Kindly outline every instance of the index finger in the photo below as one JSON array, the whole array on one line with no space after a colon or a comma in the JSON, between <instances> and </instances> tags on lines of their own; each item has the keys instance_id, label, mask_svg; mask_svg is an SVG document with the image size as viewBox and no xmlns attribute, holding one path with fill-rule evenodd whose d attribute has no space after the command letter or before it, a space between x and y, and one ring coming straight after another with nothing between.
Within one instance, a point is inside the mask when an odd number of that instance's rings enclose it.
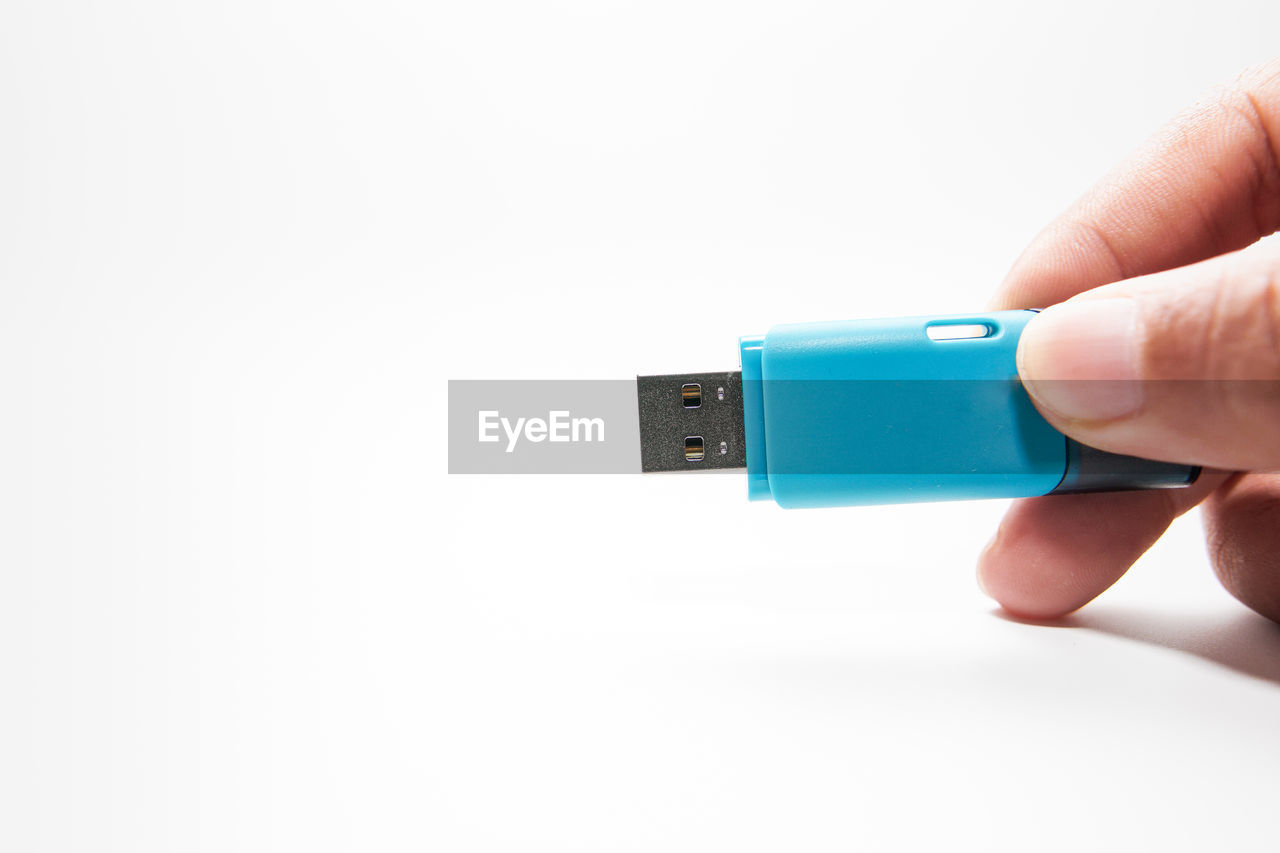
<instances>
[{"instance_id":1,"label":"index finger","mask_svg":"<svg viewBox=\"0 0 1280 853\"><path fill-rule=\"evenodd\" d=\"M992 301L996 309L1046 307L1103 284L1186 265L1244 247L1280 228L1280 63L1279 59L1242 74L1235 82L1178 117L1036 237L1014 265Z\"/></svg>"}]
</instances>

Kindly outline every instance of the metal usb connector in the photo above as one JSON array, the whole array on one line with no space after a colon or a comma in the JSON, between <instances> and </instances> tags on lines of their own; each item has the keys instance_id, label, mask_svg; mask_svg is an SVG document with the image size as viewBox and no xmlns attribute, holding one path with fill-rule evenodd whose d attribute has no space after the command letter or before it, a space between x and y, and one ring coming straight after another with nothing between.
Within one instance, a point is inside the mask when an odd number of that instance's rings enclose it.
<instances>
[{"instance_id":1,"label":"metal usb connector","mask_svg":"<svg viewBox=\"0 0 1280 853\"><path fill-rule=\"evenodd\" d=\"M741 371L693 374L679 374L637 377L642 471L649 472L742 468L746 465Z\"/></svg>"}]
</instances>

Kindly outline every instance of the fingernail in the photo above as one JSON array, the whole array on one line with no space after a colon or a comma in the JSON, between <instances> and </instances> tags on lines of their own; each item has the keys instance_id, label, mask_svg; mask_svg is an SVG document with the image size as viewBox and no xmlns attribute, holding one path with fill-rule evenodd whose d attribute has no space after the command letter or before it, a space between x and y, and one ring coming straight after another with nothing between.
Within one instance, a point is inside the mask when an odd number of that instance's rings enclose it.
<instances>
[{"instance_id":1,"label":"fingernail","mask_svg":"<svg viewBox=\"0 0 1280 853\"><path fill-rule=\"evenodd\" d=\"M976 583L981 593L982 593L989 598L994 598L991 594L985 582L983 575L983 568L981 563L979 563L976 572Z\"/></svg>"},{"instance_id":2,"label":"fingernail","mask_svg":"<svg viewBox=\"0 0 1280 853\"><path fill-rule=\"evenodd\" d=\"M1128 298L1088 299L1064 303L1047 309L1029 323L1023 333L1018 348L1018 372L1035 401L1066 419L1085 421L1115 420L1136 412L1143 402L1138 361L1137 332L1137 313L1134 301Z\"/></svg>"},{"instance_id":3,"label":"fingernail","mask_svg":"<svg viewBox=\"0 0 1280 853\"><path fill-rule=\"evenodd\" d=\"M1003 524L996 531L984 547L980 553L977 561L976 574L976 579L977 585L982 593L988 597L994 598L989 591L984 578L984 571L986 560L996 547L1001 536Z\"/></svg>"}]
</instances>

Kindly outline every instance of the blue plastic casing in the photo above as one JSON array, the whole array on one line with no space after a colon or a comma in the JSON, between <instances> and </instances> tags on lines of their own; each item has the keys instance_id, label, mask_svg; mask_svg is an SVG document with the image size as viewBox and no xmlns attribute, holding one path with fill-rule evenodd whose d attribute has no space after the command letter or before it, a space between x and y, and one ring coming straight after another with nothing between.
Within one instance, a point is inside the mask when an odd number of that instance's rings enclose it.
<instances>
[{"instance_id":1,"label":"blue plastic casing","mask_svg":"<svg viewBox=\"0 0 1280 853\"><path fill-rule=\"evenodd\" d=\"M783 507L813 507L1044 495L1055 490L1067 475L1070 442L1038 414L1018 379L1015 358L1018 336L1035 314L1030 311L781 325L761 337L740 340L749 498L771 498ZM983 326L983 336L933 340L929 326Z\"/></svg>"}]
</instances>

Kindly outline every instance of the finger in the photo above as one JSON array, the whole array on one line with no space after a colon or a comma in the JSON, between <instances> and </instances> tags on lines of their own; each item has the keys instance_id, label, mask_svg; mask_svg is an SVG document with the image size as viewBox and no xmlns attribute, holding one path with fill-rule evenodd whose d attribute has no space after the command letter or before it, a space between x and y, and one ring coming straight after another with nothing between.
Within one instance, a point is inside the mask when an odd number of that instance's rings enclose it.
<instances>
[{"instance_id":1,"label":"finger","mask_svg":"<svg viewBox=\"0 0 1280 853\"><path fill-rule=\"evenodd\" d=\"M1097 494L1051 496L1014 501L995 536L978 560L979 585L1008 612L1030 618L1055 618L1082 607L1112 585L1160 537L1174 519L1198 503L1226 479L1226 474L1205 472L1195 484L1187 489Z\"/></svg>"},{"instance_id":2,"label":"finger","mask_svg":"<svg viewBox=\"0 0 1280 853\"><path fill-rule=\"evenodd\" d=\"M1280 245L1265 244L1187 267L1101 287L1041 312L1024 329L1018 347L1019 375L1040 412L1061 431L1085 444L1113 452L1233 470L1266 470L1280 468Z\"/></svg>"},{"instance_id":3,"label":"finger","mask_svg":"<svg viewBox=\"0 0 1280 853\"><path fill-rule=\"evenodd\" d=\"M1280 474L1244 474L1236 476L1211 496L1205 507L1204 521L1210 556L1217 574L1226 589L1247 606L1275 621L1280 622Z\"/></svg>"},{"instance_id":4,"label":"finger","mask_svg":"<svg viewBox=\"0 0 1280 853\"><path fill-rule=\"evenodd\" d=\"M1280 227L1280 59L1245 74L1178 118L1034 239L1010 271L993 302L997 308L1044 307L1103 284L1180 266L1245 247Z\"/></svg>"}]
</instances>

